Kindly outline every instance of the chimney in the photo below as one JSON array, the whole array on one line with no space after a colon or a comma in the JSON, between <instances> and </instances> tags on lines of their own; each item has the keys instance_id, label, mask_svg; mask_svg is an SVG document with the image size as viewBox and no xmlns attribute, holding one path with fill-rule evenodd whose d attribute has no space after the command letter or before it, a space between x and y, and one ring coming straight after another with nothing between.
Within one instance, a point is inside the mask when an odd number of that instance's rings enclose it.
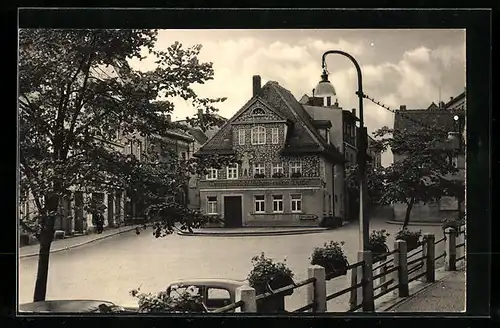
<instances>
[{"instance_id":1,"label":"chimney","mask_svg":"<svg viewBox=\"0 0 500 328\"><path fill-rule=\"evenodd\" d=\"M439 105L438 107L441 109L444 109L445 105L446 104L442 101L441 102L440 100Z\"/></svg>"},{"instance_id":2,"label":"chimney","mask_svg":"<svg viewBox=\"0 0 500 328\"><path fill-rule=\"evenodd\" d=\"M406 109L406 105L400 105L400 109L401 111L405 111Z\"/></svg>"},{"instance_id":3,"label":"chimney","mask_svg":"<svg viewBox=\"0 0 500 328\"><path fill-rule=\"evenodd\" d=\"M257 96L260 92L261 88L261 77L258 75L254 75L253 78L253 96Z\"/></svg>"},{"instance_id":4,"label":"chimney","mask_svg":"<svg viewBox=\"0 0 500 328\"><path fill-rule=\"evenodd\" d=\"M352 108L352 113L355 117L356 115L356 108Z\"/></svg>"},{"instance_id":5,"label":"chimney","mask_svg":"<svg viewBox=\"0 0 500 328\"><path fill-rule=\"evenodd\" d=\"M455 97L450 97L450 101L452 101L454 98Z\"/></svg>"},{"instance_id":6,"label":"chimney","mask_svg":"<svg viewBox=\"0 0 500 328\"><path fill-rule=\"evenodd\" d=\"M313 87L312 92L312 96L314 99L315 94L315 90Z\"/></svg>"},{"instance_id":7,"label":"chimney","mask_svg":"<svg viewBox=\"0 0 500 328\"><path fill-rule=\"evenodd\" d=\"M167 117L166 118L167 122L169 122L170 124L171 120L171 115L169 114L165 116Z\"/></svg>"}]
</instances>

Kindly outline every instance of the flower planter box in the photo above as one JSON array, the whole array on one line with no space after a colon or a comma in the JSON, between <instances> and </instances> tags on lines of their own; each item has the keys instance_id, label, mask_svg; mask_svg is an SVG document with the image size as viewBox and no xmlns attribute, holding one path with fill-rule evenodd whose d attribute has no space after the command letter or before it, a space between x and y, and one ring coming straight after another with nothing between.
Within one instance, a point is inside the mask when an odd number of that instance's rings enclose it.
<instances>
[{"instance_id":1,"label":"flower planter box","mask_svg":"<svg viewBox=\"0 0 500 328\"><path fill-rule=\"evenodd\" d=\"M268 296L261 300L257 301L257 312L262 313L276 313L285 312L284 305L284 297L288 296L293 294L293 290L289 290L289 291L275 295ZM288 276L284 275L280 275L275 277L270 280L268 285L259 285L255 287L257 295L263 294L268 292L272 292L277 290L295 284L292 278Z\"/></svg>"},{"instance_id":2,"label":"flower planter box","mask_svg":"<svg viewBox=\"0 0 500 328\"><path fill-rule=\"evenodd\" d=\"M262 294L268 292L272 292L279 289L287 286L294 285L294 282L292 278L286 275L278 275L270 279L268 284L261 284L255 287L257 294ZM290 290L285 293L281 294L282 295L292 295L294 290Z\"/></svg>"},{"instance_id":3,"label":"flower planter box","mask_svg":"<svg viewBox=\"0 0 500 328\"><path fill-rule=\"evenodd\" d=\"M280 295L276 296L270 296L263 299L257 301L257 312L260 313L279 313L286 312L285 307L284 296Z\"/></svg>"},{"instance_id":4,"label":"flower planter box","mask_svg":"<svg viewBox=\"0 0 500 328\"><path fill-rule=\"evenodd\" d=\"M348 265L349 265L347 261L343 259L338 259L340 260L322 260L314 261L313 265L319 265L325 268L326 280L330 280L347 274L347 269Z\"/></svg>"},{"instance_id":5,"label":"flower planter box","mask_svg":"<svg viewBox=\"0 0 500 328\"><path fill-rule=\"evenodd\" d=\"M290 177L291 176L293 178L298 178L302 176L302 174L300 173L294 172L296 173L291 173Z\"/></svg>"},{"instance_id":6,"label":"flower planter box","mask_svg":"<svg viewBox=\"0 0 500 328\"><path fill-rule=\"evenodd\" d=\"M254 178L261 178L259 179L265 178L265 175L263 174L256 174L255 173Z\"/></svg>"},{"instance_id":7,"label":"flower planter box","mask_svg":"<svg viewBox=\"0 0 500 328\"><path fill-rule=\"evenodd\" d=\"M384 261L388 258L385 254L389 252L389 248L384 244L378 244L370 245L369 243L368 247L368 251L369 249L372 253L373 263L380 261Z\"/></svg>"},{"instance_id":8,"label":"flower planter box","mask_svg":"<svg viewBox=\"0 0 500 328\"><path fill-rule=\"evenodd\" d=\"M398 240L402 240L406 241L407 247L407 252L409 252L419 247L419 242L420 236L407 236L404 238L398 238Z\"/></svg>"}]
</instances>

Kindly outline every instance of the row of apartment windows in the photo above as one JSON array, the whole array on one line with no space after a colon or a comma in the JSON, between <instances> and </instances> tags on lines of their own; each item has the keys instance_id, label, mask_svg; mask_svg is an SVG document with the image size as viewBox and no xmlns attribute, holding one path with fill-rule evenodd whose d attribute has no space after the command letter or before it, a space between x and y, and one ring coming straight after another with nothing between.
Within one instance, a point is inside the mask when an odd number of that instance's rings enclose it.
<instances>
[{"instance_id":1,"label":"row of apartment windows","mask_svg":"<svg viewBox=\"0 0 500 328\"><path fill-rule=\"evenodd\" d=\"M259 145L266 144L266 127L253 127L250 131L250 141L252 145ZM279 128L271 128L271 144L279 144ZM246 130L241 128L238 132L238 145L245 145L246 141Z\"/></svg>"},{"instance_id":2,"label":"row of apartment windows","mask_svg":"<svg viewBox=\"0 0 500 328\"><path fill-rule=\"evenodd\" d=\"M302 194L290 194L290 209L292 213L302 213ZM266 201L264 195L254 195L254 213L261 214L266 212ZM283 195L272 195L272 213L284 213L284 209L283 204L284 199ZM217 196L207 196L207 214L218 214L218 203Z\"/></svg>"},{"instance_id":3,"label":"row of apartment windows","mask_svg":"<svg viewBox=\"0 0 500 328\"><path fill-rule=\"evenodd\" d=\"M226 169L226 175L227 179L238 179L238 164L234 164L233 166L228 166ZM266 172L264 163L254 163L253 166L253 175L264 175L265 177ZM299 175L302 171L302 162L290 162L289 167L289 174L299 173ZM271 167L271 175L278 174L284 174L284 170L283 163L273 163ZM214 180L218 179L218 169L210 168L206 177L207 180Z\"/></svg>"}]
</instances>

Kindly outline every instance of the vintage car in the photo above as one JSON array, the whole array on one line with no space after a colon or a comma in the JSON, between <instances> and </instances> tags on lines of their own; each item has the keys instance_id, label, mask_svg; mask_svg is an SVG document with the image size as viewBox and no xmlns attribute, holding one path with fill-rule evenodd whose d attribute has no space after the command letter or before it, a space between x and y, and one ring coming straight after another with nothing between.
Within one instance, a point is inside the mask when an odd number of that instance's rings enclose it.
<instances>
[{"instance_id":1,"label":"vintage car","mask_svg":"<svg viewBox=\"0 0 500 328\"><path fill-rule=\"evenodd\" d=\"M170 295L174 291L172 287L176 286L179 288L186 288L190 286L194 286L202 297L203 302L208 311L212 311L218 309L236 302L236 289L247 284L247 282L245 281L226 279L220 279L212 278L210 279L185 279L172 282L167 289L167 293Z\"/></svg>"},{"instance_id":2,"label":"vintage car","mask_svg":"<svg viewBox=\"0 0 500 328\"><path fill-rule=\"evenodd\" d=\"M19 313L99 313L120 312L124 312L125 309L111 302L98 300L50 300L46 301L19 304Z\"/></svg>"}]
</instances>

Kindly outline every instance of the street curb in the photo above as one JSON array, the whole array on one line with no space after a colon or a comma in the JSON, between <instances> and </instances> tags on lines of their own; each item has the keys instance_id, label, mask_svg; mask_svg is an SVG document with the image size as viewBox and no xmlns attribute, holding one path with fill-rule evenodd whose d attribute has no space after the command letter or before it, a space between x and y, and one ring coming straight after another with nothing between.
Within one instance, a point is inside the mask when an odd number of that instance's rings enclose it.
<instances>
[{"instance_id":1,"label":"street curb","mask_svg":"<svg viewBox=\"0 0 500 328\"><path fill-rule=\"evenodd\" d=\"M383 306L376 310L379 312L387 312L405 304L424 292L425 291L430 288L441 282L454 273L465 268L465 263L459 267L458 266L456 271L444 271L444 265L436 270L443 271L441 278L435 280L435 282L425 284L418 288L414 293L409 296L405 298L399 298L399 297L392 301L385 301L390 304ZM403 313L405 312L400 312Z\"/></svg>"},{"instance_id":2,"label":"street curb","mask_svg":"<svg viewBox=\"0 0 500 328\"><path fill-rule=\"evenodd\" d=\"M239 232L235 233L225 232L195 232L191 233L182 231L176 227L178 235L185 236L211 237L229 237L262 236L292 235L307 234L322 233L328 231L337 229L342 228L352 223L354 221L346 221L341 227L335 228L320 228L322 229L315 228L314 230L308 229L284 230L272 232L271 231L267 232ZM219 229L224 229L223 227Z\"/></svg>"},{"instance_id":3,"label":"street curb","mask_svg":"<svg viewBox=\"0 0 500 328\"><path fill-rule=\"evenodd\" d=\"M407 225L410 226L440 226L443 224L439 222L431 222L419 221L417 222L411 222ZM386 220L386 223L390 224L401 225L404 223L401 221Z\"/></svg>"},{"instance_id":4,"label":"street curb","mask_svg":"<svg viewBox=\"0 0 500 328\"><path fill-rule=\"evenodd\" d=\"M306 231L302 230L294 231L288 231L266 232L251 232L239 233L217 232L209 232L211 233L205 232L206 233L198 232L188 233L180 231L177 232L178 235L185 236L195 236L218 237L233 237L256 236L266 236L287 235L308 234L319 233L323 232L334 229L325 229L323 230L310 230Z\"/></svg>"},{"instance_id":5,"label":"street curb","mask_svg":"<svg viewBox=\"0 0 500 328\"><path fill-rule=\"evenodd\" d=\"M52 250L51 249L50 254L59 252L78 247L95 242L96 241L102 240L120 234L134 230L138 226L135 226L128 228L114 233L99 237L76 244L68 246L63 248ZM37 256L39 255L38 251L37 253L32 253L23 255L19 255L19 258L25 258Z\"/></svg>"}]
</instances>

